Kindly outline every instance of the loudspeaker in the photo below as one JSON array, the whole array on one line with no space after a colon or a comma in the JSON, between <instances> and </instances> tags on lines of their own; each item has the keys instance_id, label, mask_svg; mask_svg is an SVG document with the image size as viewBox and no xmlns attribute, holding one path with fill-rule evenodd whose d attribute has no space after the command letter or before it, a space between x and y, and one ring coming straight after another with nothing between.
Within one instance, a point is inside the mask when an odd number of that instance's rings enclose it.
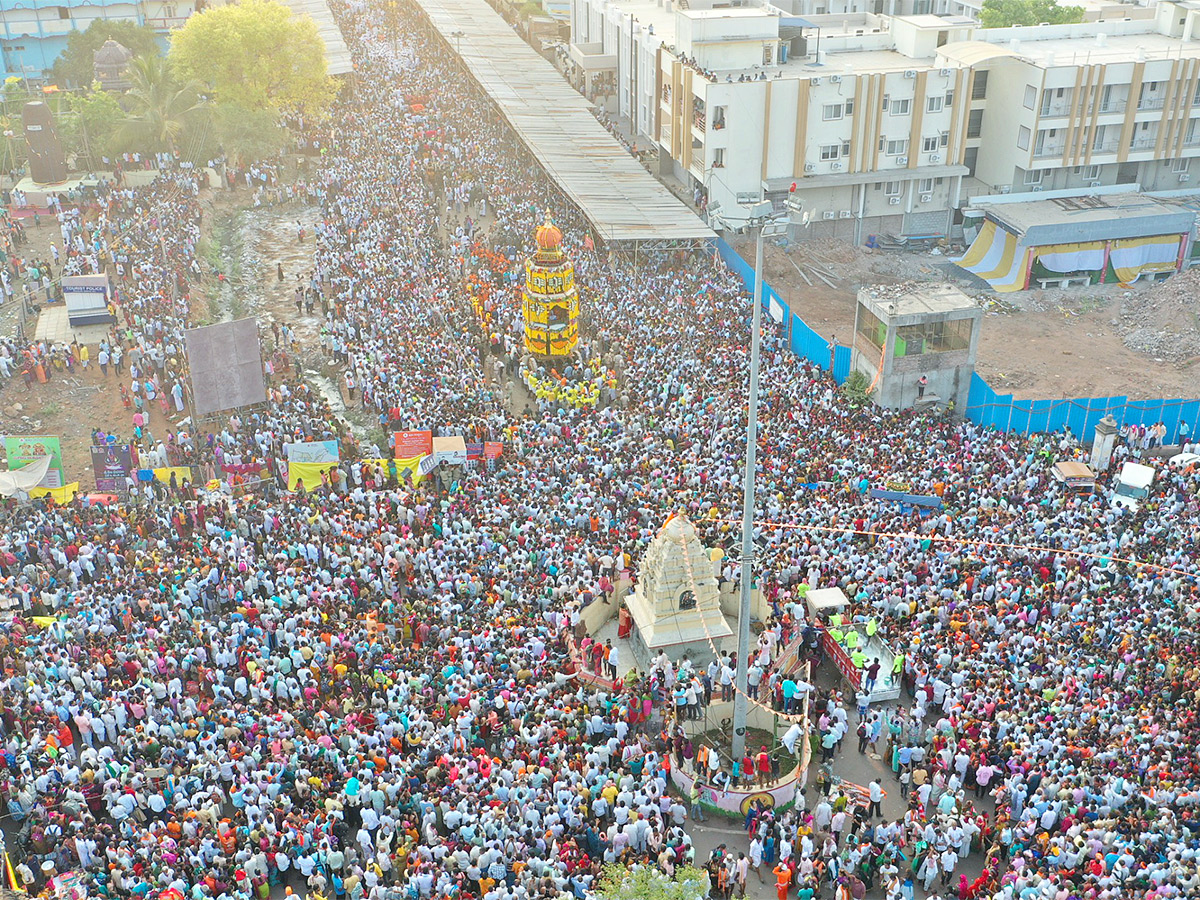
<instances>
[{"instance_id":1,"label":"loudspeaker","mask_svg":"<svg viewBox=\"0 0 1200 900\"><path fill-rule=\"evenodd\" d=\"M53 116L48 106L41 101L32 101L25 104L22 111L22 121L29 151L30 177L36 184L56 184L67 180L67 168L63 149L55 129Z\"/></svg>"}]
</instances>

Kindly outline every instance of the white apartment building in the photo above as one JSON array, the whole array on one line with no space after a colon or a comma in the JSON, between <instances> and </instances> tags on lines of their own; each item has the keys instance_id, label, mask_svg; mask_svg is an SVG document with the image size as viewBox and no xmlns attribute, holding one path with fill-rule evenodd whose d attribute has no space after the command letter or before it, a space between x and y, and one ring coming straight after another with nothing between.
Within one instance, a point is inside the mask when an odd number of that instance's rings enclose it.
<instances>
[{"instance_id":1,"label":"white apartment building","mask_svg":"<svg viewBox=\"0 0 1200 900\"><path fill-rule=\"evenodd\" d=\"M594 48L593 60L610 48L617 63L616 89L621 113L635 123L640 138L659 147L660 168L726 206L765 196L782 204L793 184L807 214L809 233L863 241L869 233L945 234L970 196L1136 183L1148 191L1187 188L1200 147L1200 4L1160 1L1153 10L1118 6L1119 16L1074 25L983 29L969 17L949 15L787 14L775 7L696 8L712 0L692 0L682 9L666 1L573 0L573 34Z\"/></svg>"}]
</instances>

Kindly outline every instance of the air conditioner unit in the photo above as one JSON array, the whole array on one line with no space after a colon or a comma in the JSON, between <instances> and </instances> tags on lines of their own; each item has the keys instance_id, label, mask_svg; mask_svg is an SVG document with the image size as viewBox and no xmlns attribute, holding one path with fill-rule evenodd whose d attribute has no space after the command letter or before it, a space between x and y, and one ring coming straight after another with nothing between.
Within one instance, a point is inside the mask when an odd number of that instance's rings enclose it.
<instances>
[{"instance_id":1,"label":"air conditioner unit","mask_svg":"<svg viewBox=\"0 0 1200 900\"><path fill-rule=\"evenodd\" d=\"M822 83L822 77L810 77L810 84L816 86Z\"/></svg>"},{"instance_id":2,"label":"air conditioner unit","mask_svg":"<svg viewBox=\"0 0 1200 900\"><path fill-rule=\"evenodd\" d=\"M943 68L939 71L941 76L947 76L951 75L951 68Z\"/></svg>"},{"instance_id":3,"label":"air conditioner unit","mask_svg":"<svg viewBox=\"0 0 1200 900\"><path fill-rule=\"evenodd\" d=\"M804 172L809 173L814 172L816 168L815 164L807 163L804 167Z\"/></svg>"},{"instance_id":4,"label":"air conditioner unit","mask_svg":"<svg viewBox=\"0 0 1200 900\"><path fill-rule=\"evenodd\" d=\"M1001 194L1007 194L1011 193L1011 185L1004 185L1000 187L999 192Z\"/></svg>"},{"instance_id":5,"label":"air conditioner unit","mask_svg":"<svg viewBox=\"0 0 1200 900\"><path fill-rule=\"evenodd\" d=\"M1089 181L1089 186L1094 188L1103 186L1101 181Z\"/></svg>"},{"instance_id":6,"label":"air conditioner unit","mask_svg":"<svg viewBox=\"0 0 1200 900\"><path fill-rule=\"evenodd\" d=\"M920 203L928 203L932 201L932 193L928 193L920 195Z\"/></svg>"},{"instance_id":7,"label":"air conditioner unit","mask_svg":"<svg viewBox=\"0 0 1200 900\"><path fill-rule=\"evenodd\" d=\"M929 162L935 164L940 163L941 159L940 154L934 153L929 154Z\"/></svg>"},{"instance_id":8,"label":"air conditioner unit","mask_svg":"<svg viewBox=\"0 0 1200 900\"><path fill-rule=\"evenodd\" d=\"M1030 192L1042 192L1044 189L1044 187L1040 185L1035 185L1030 188Z\"/></svg>"},{"instance_id":9,"label":"air conditioner unit","mask_svg":"<svg viewBox=\"0 0 1200 900\"><path fill-rule=\"evenodd\" d=\"M1190 181L1190 173L1184 173L1179 175L1179 183L1185 183Z\"/></svg>"},{"instance_id":10,"label":"air conditioner unit","mask_svg":"<svg viewBox=\"0 0 1200 900\"><path fill-rule=\"evenodd\" d=\"M908 162L908 158L906 156L897 157L896 161L898 166L907 166Z\"/></svg>"},{"instance_id":11,"label":"air conditioner unit","mask_svg":"<svg viewBox=\"0 0 1200 900\"><path fill-rule=\"evenodd\" d=\"M824 211L822 214L822 220L832 220L836 218L836 213L833 211Z\"/></svg>"},{"instance_id":12,"label":"air conditioner unit","mask_svg":"<svg viewBox=\"0 0 1200 900\"><path fill-rule=\"evenodd\" d=\"M838 214L838 219L848 219L852 218L852 210L841 210Z\"/></svg>"},{"instance_id":13,"label":"air conditioner unit","mask_svg":"<svg viewBox=\"0 0 1200 900\"><path fill-rule=\"evenodd\" d=\"M839 162L833 162L830 168L834 171L839 171L843 168L843 164Z\"/></svg>"},{"instance_id":14,"label":"air conditioner unit","mask_svg":"<svg viewBox=\"0 0 1200 900\"><path fill-rule=\"evenodd\" d=\"M902 199L898 196L893 196L888 198L889 205L900 205Z\"/></svg>"},{"instance_id":15,"label":"air conditioner unit","mask_svg":"<svg viewBox=\"0 0 1200 900\"><path fill-rule=\"evenodd\" d=\"M906 70L904 73L904 77L907 79L915 79L917 74L915 70Z\"/></svg>"},{"instance_id":16,"label":"air conditioner unit","mask_svg":"<svg viewBox=\"0 0 1200 900\"><path fill-rule=\"evenodd\" d=\"M831 84L840 84L842 79L840 75L832 75L829 79Z\"/></svg>"}]
</instances>

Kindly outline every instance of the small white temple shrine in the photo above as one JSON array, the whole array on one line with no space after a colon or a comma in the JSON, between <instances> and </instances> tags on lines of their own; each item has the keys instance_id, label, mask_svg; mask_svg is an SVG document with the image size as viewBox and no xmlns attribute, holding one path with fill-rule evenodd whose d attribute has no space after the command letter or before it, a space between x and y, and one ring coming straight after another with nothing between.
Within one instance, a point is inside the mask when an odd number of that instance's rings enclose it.
<instances>
[{"instance_id":1,"label":"small white temple shrine","mask_svg":"<svg viewBox=\"0 0 1200 900\"><path fill-rule=\"evenodd\" d=\"M720 592L712 561L692 523L683 514L672 514L650 543L641 563L638 583L625 601L633 620L631 643L638 662L645 666L663 649L675 661L687 655L697 663L705 663L714 657L713 646L720 648L722 641L734 633L720 609Z\"/></svg>"}]
</instances>

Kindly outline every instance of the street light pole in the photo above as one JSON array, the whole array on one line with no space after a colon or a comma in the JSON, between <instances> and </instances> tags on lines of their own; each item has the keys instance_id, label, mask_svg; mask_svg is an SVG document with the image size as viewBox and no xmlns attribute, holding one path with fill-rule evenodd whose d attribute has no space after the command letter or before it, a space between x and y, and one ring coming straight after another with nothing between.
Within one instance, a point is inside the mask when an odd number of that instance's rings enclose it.
<instances>
[{"instance_id":1,"label":"street light pole","mask_svg":"<svg viewBox=\"0 0 1200 900\"><path fill-rule=\"evenodd\" d=\"M743 481L742 543L740 565L740 598L738 622L736 689L734 700L733 729L731 753L734 761L741 760L745 754L748 707L748 664L750 629L753 555L753 530L757 437L757 422L760 370L760 340L762 309L762 289L764 254L764 229L766 222L761 218L756 218L753 225L756 236L749 391L745 466Z\"/></svg>"},{"instance_id":2,"label":"street light pole","mask_svg":"<svg viewBox=\"0 0 1200 900\"><path fill-rule=\"evenodd\" d=\"M750 645L751 598L754 556L753 537L757 443L757 426L760 373L764 253L764 237L787 233L788 219L777 216L772 202L764 199L750 205L749 217L731 222L718 203L708 206L709 221L717 228L751 229L755 235L755 276L752 304L750 375L746 440L746 454L743 484L742 546L740 556L740 597L738 621L737 659L731 752L733 760L739 760L745 755L748 707L748 668Z\"/></svg>"}]
</instances>

